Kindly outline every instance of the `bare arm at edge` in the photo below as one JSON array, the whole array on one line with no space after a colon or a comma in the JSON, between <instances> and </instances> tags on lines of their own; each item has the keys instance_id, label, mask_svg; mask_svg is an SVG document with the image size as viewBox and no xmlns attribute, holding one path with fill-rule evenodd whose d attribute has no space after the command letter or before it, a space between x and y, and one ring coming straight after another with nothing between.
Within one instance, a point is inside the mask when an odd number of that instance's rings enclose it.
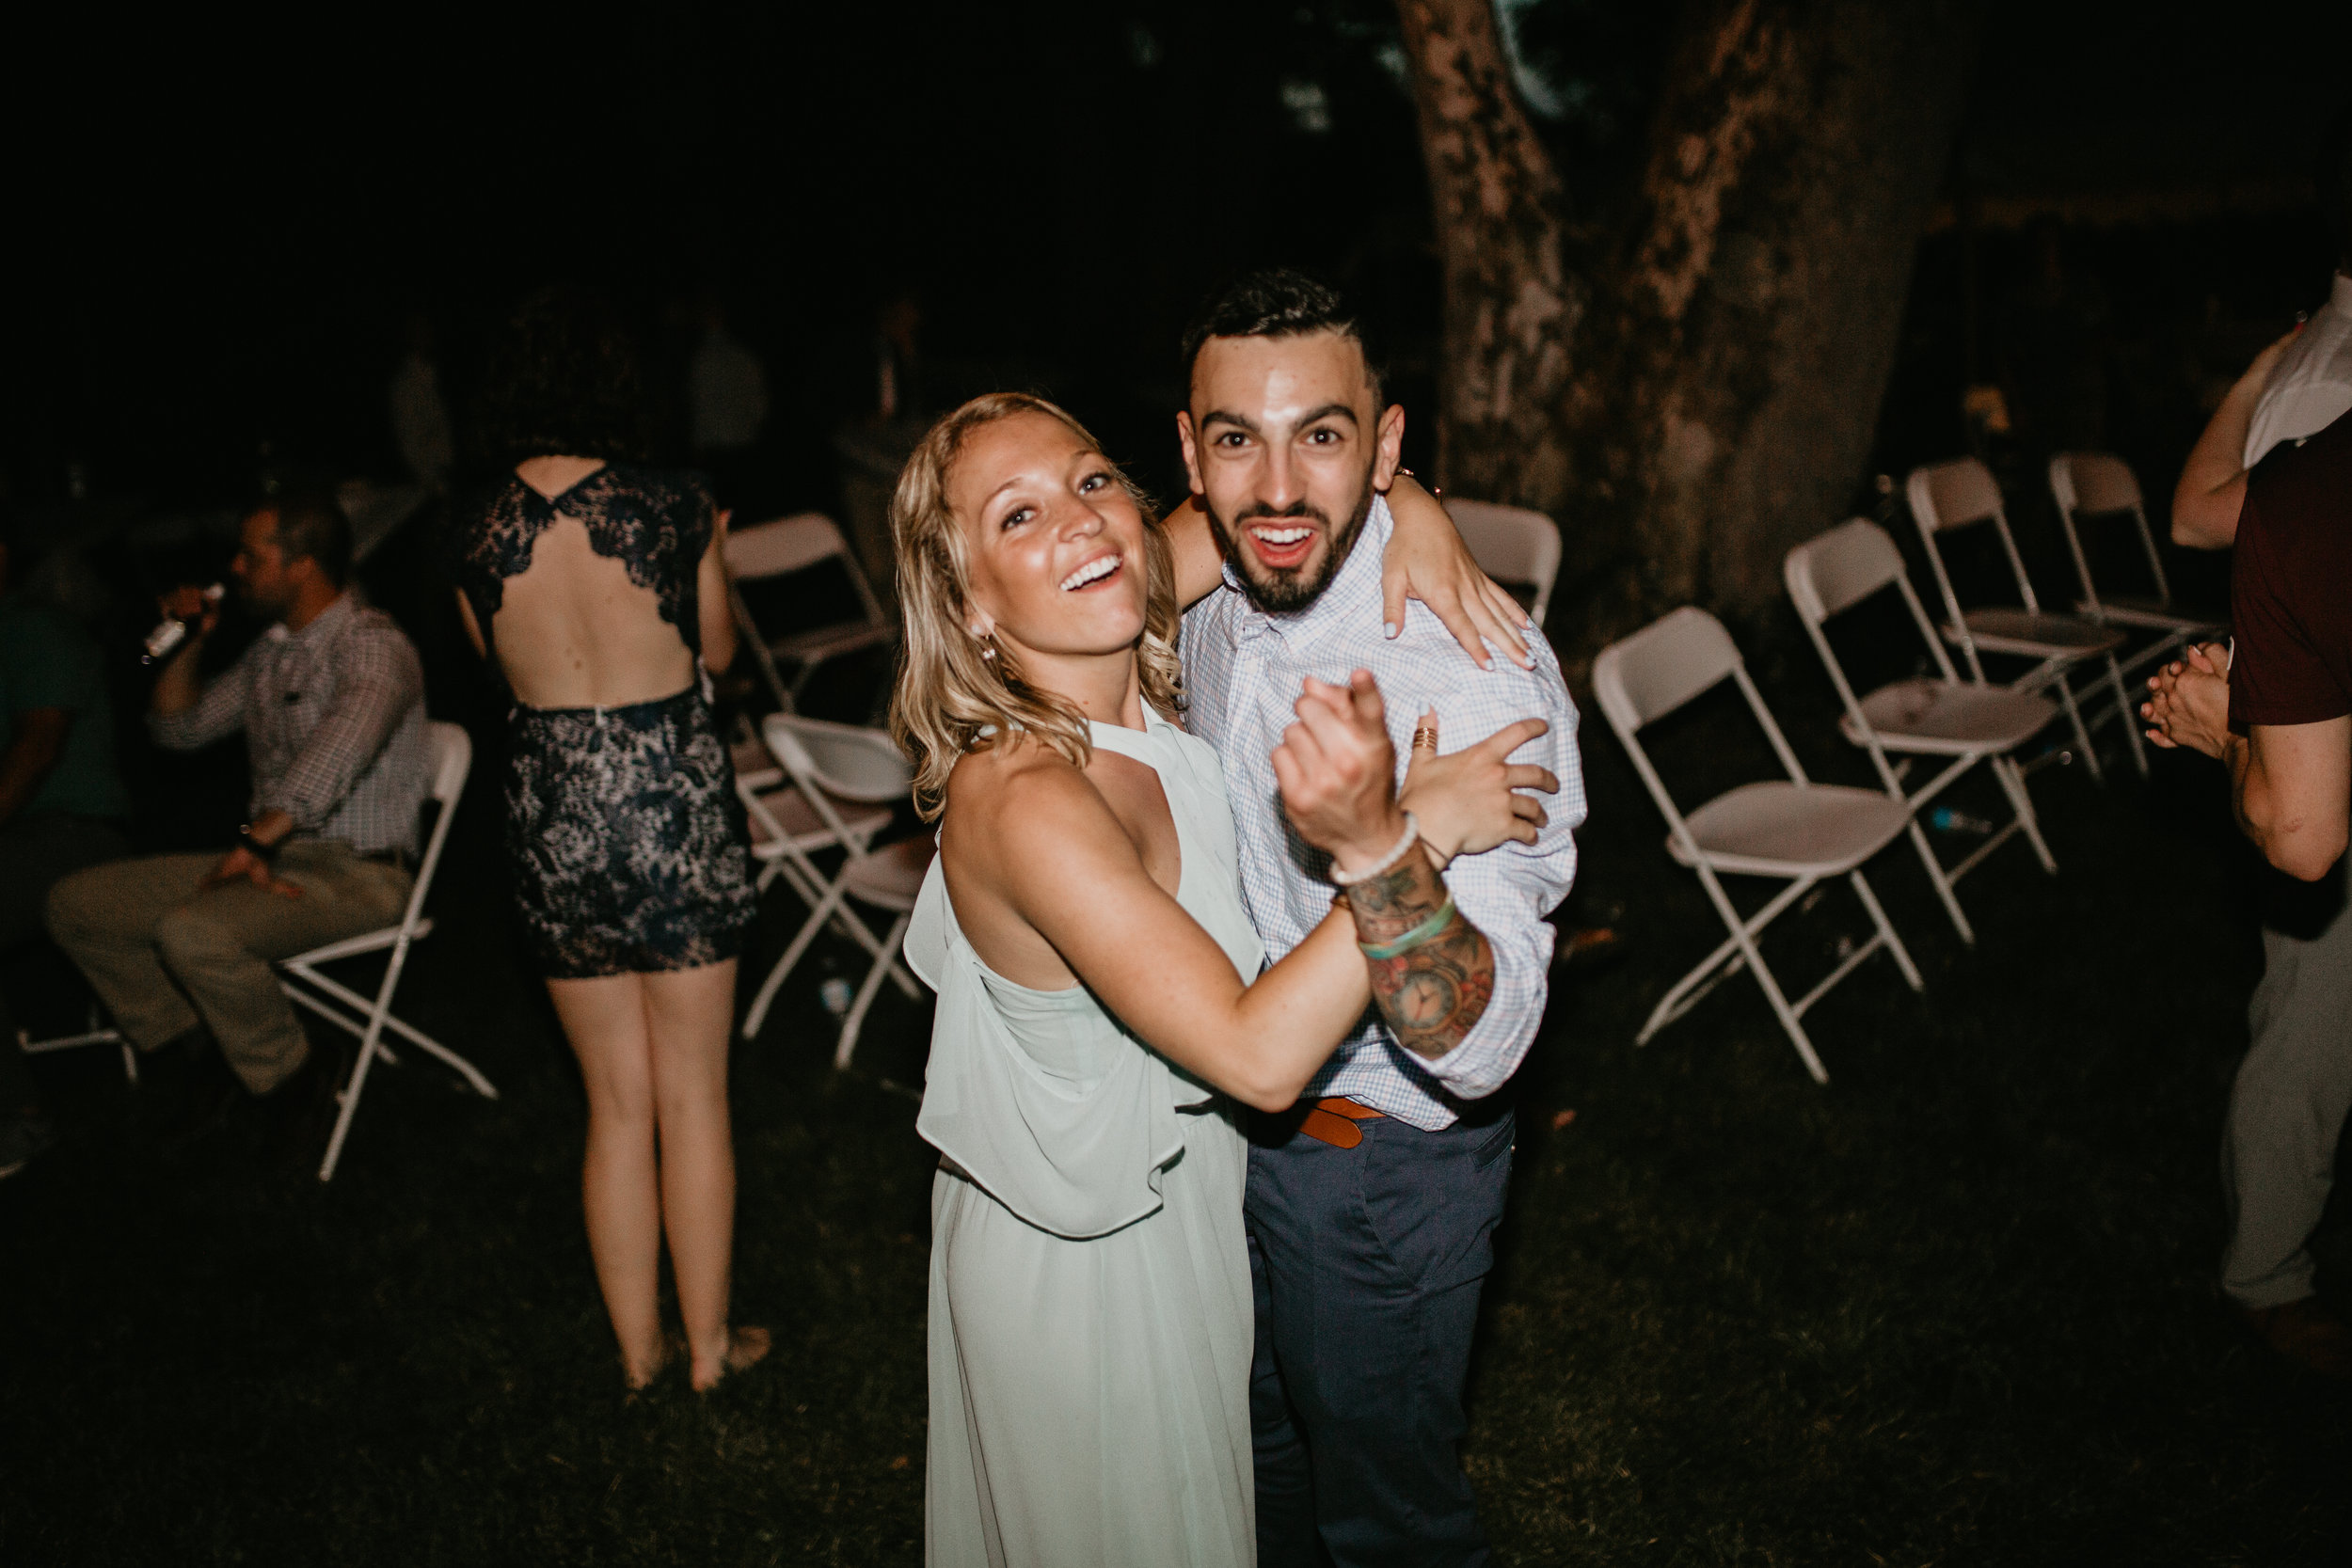
<instances>
[{"instance_id":1,"label":"bare arm at edge","mask_svg":"<svg viewBox=\"0 0 2352 1568\"><path fill-rule=\"evenodd\" d=\"M2175 544L2187 547L2217 550L2233 546L2246 492L2245 449L2253 417L2273 368L2295 334L2290 332L2263 350L2230 389L2189 454L2174 494L2170 537Z\"/></svg>"}]
</instances>

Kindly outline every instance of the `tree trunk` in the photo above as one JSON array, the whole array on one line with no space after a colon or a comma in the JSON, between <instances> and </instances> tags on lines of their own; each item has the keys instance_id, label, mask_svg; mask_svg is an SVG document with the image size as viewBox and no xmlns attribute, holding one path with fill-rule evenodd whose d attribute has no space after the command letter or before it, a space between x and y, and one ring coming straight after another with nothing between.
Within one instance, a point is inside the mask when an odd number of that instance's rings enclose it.
<instances>
[{"instance_id":1,"label":"tree trunk","mask_svg":"<svg viewBox=\"0 0 2352 1568\"><path fill-rule=\"evenodd\" d=\"M1958 125L1979 7L1966 0L1692 0L1660 95L1641 191L1614 254L1597 262L1584 293L1563 276L1555 220L1544 261L1528 213L1559 211L1559 188L1511 92L1487 0L1399 0L1417 83L1447 283L1443 478L1456 490L1543 506L1562 521L1566 550L1552 619L1567 647L1584 651L1681 602L1751 615L1780 596L1779 561L1788 546L1836 523L1861 480L1892 363L1916 243ZM1534 342L1479 328L1527 300L1560 300ZM1521 365L1551 373L1514 380Z\"/></svg>"},{"instance_id":2,"label":"tree trunk","mask_svg":"<svg viewBox=\"0 0 2352 1568\"><path fill-rule=\"evenodd\" d=\"M1584 292L1565 272L1563 184L1514 90L1491 0L1399 0L1404 41L1411 58L1421 136L1435 209L1444 283L1438 463L1445 483L1484 499L1549 501L1564 493L1569 480L1561 410L1568 389L1571 343L1583 312Z\"/></svg>"}]
</instances>

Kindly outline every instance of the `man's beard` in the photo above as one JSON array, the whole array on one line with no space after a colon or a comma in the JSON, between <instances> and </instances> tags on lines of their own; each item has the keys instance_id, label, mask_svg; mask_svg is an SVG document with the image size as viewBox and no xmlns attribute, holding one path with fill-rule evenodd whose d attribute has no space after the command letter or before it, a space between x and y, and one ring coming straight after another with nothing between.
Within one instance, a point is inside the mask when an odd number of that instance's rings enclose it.
<instances>
[{"instance_id":1,"label":"man's beard","mask_svg":"<svg viewBox=\"0 0 2352 1568\"><path fill-rule=\"evenodd\" d=\"M1374 494L1368 472L1351 518L1343 530L1333 531L1325 513L1310 506L1303 498L1281 511L1259 503L1244 511L1229 524L1201 498L1213 524L1212 531L1250 602L1262 611L1274 614L1291 613L1307 608L1319 597L1346 561L1367 519ZM1251 520L1286 518L1308 520L1319 525L1329 544L1320 563L1311 568L1268 568L1251 557L1241 531ZM1271 580L1261 580L1260 572L1271 572Z\"/></svg>"}]
</instances>

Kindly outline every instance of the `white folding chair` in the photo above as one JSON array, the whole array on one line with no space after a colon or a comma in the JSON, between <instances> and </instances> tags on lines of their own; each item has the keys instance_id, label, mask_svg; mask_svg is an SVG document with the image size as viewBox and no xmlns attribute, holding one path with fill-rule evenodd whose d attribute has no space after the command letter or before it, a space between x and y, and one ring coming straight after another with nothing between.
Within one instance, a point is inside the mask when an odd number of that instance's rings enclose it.
<instances>
[{"instance_id":1,"label":"white folding chair","mask_svg":"<svg viewBox=\"0 0 2352 1568\"><path fill-rule=\"evenodd\" d=\"M770 759L765 769L746 771L742 747L737 747L738 793L747 814L754 860L760 865L755 890L763 894L781 876L812 908L823 895L822 879L813 879L802 869L813 853L853 844L862 852L894 818L889 805L829 797L820 808L797 778L773 762L764 740L755 740L760 758Z\"/></svg>"},{"instance_id":2,"label":"white folding chair","mask_svg":"<svg viewBox=\"0 0 2352 1568\"><path fill-rule=\"evenodd\" d=\"M2127 749L2143 777L2148 766L2114 651L2125 641L2125 633L2082 617L2042 611L2007 521L2003 499L1988 467L1973 457L1914 468L1907 479L1907 498L1948 614L1942 635L1961 648L1972 679L1986 681L1979 652L2035 659L2035 669L2009 684L2020 690L2054 689L2074 728L2092 778L2104 781L2104 773L2071 681L2074 667L2093 659L2103 660ZM1994 526L2023 606L1962 609L1941 552L1940 536L1989 521Z\"/></svg>"},{"instance_id":3,"label":"white folding chair","mask_svg":"<svg viewBox=\"0 0 2352 1568\"><path fill-rule=\"evenodd\" d=\"M829 923L847 932L873 959L845 1018L834 1058L836 1069L849 1066L866 1011L885 976L913 1000L922 994L897 955L935 846L928 834L876 849L868 847L876 827L859 827L843 803L881 804L906 798L911 786L911 767L882 731L778 713L766 717L761 729L769 750L783 767L810 819L845 856L836 875L827 879L790 831L791 819L771 813L777 831L771 863L810 904L810 914L763 982L745 1018L742 1033L746 1040L758 1035L778 990L818 935ZM886 936L877 938L851 904L882 909L895 917Z\"/></svg>"},{"instance_id":4,"label":"white folding chair","mask_svg":"<svg viewBox=\"0 0 2352 1568\"><path fill-rule=\"evenodd\" d=\"M1442 502L1462 539L1482 570L1501 583L1524 585L1534 590L1529 613L1539 627L1544 622L1562 554L1561 533L1552 519L1538 511L1489 502L1451 499Z\"/></svg>"},{"instance_id":5,"label":"white folding chair","mask_svg":"<svg viewBox=\"0 0 2352 1568\"><path fill-rule=\"evenodd\" d=\"M498 1099L497 1090L470 1062L390 1013L390 1004L413 942L430 933L433 924L422 912L470 767L471 742L463 727L441 721L429 724L434 768L432 797L438 809L400 924L329 943L279 961L281 987L293 1002L360 1037L361 1045L347 1083L338 1095L341 1108L320 1171L321 1181L331 1180L374 1060L400 1065L381 1036L388 1029L454 1069L473 1091L487 1099ZM391 955L373 1000L319 972L319 965L387 950ZM357 1010L357 1018L332 1004Z\"/></svg>"},{"instance_id":6,"label":"white folding chair","mask_svg":"<svg viewBox=\"0 0 2352 1568\"><path fill-rule=\"evenodd\" d=\"M139 1080L135 1051L119 1032L104 1025L98 1007L93 1004L89 1010L87 1030L82 1033L37 1040L31 1038L28 1031L19 1028L18 1048L29 1055L79 1048L113 1045L119 1048L127 1084L135 1089Z\"/></svg>"},{"instance_id":7,"label":"white folding chair","mask_svg":"<svg viewBox=\"0 0 2352 1568\"><path fill-rule=\"evenodd\" d=\"M1893 538L1870 520L1857 517L1791 550L1783 562L1787 588L1845 708L1838 728L1850 742L1867 751L1890 798L1902 803L1910 816L1908 833L1960 937L1973 945L1975 934L1957 899L1954 884L2014 834L2025 833L2045 870L2055 875L2056 863L2042 835L2020 771L2010 753L2058 719L2060 706L2046 695L1961 680L1909 580ZM1898 588L1910 616L1941 674L1898 680L1858 697L1827 637L1825 623L1892 584ZM2012 818L1947 872L1917 821L1918 813L1980 761L1989 767L2012 806ZM1952 759L1918 791L1906 795L1902 773L1889 760L1889 752Z\"/></svg>"},{"instance_id":8,"label":"white folding chair","mask_svg":"<svg viewBox=\"0 0 2352 1568\"><path fill-rule=\"evenodd\" d=\"M2100 625L2155 632L2155 639L2120 666L2124 674L2156 661L2196 637L2227 635L2227 622L2182 614L2173 605L2169 583L2145 510L2143 496L2132 468L2120 458L2106 452L2059 452L2051 458L2048 468L2049 484L2083 592L2074 610ZM2153 597L2101 596L2082 541L2080 518L2125 515L2134 521L2154 589Z\"/></svg>"},{"instance_id":9,"label":"white folding chair","mask_svg":"<svg viewBox=\"0 0 2352 1568\"><path fill-rule=\"evenodd\" d=\"M1902 801L1870 790L1810 782L1753 684L1728 634L1712 615L1686 606L1600 652L1592 675L1597 700L1670 827L1666 846L1672 858L1695 871L1731 935L1667 991L1636 1037L1643 1045L1742 965L1752 972L1816 1083L1829 1079L1800 1021L1819 999L1878 949L1884 946L1912 990L1922 990L1922 978L1859 868L1902 832L1911 815ZM1789 778L1743 784L1716 797L1686 816L1677 807L1639 741L1638 731L1719 685L1726 676L1735 681ZM1851 951L1804 996L1790 1004L1760 955L1756 939L1770 923L1826 878L1845 876L1876 927L1876 935ZM1719 880L1719 874L1783 879L1788 884L1752 916L1741 918Z\"/></svg>"},{"instance_id":10,"label":"white folding chair","mask_svg":"<svg viewBox=\"0 0 2352 1568\"><path fill-rule=\"evenodd\" d=\"M765 681L784 711L796 711L799 697L814 673L828 661L860 650L891 644L898 634L835 522L820 514L806 513L754 525L730 532L723 551L731 580L731 606L739 629ZM837 560L848 576L863 613L862 617L778 637L771 636L757 625L741 592L742 584L803 572L830 560Z\"/></svg>"}]
</instances>

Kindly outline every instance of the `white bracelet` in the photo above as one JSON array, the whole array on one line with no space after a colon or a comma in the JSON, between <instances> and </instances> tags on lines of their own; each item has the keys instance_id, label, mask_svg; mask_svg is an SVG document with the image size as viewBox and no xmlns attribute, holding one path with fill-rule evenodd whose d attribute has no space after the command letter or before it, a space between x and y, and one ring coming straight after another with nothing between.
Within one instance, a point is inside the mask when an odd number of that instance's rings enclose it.
<instances>
[{"instance_id":1,"label":"white bracelet","mask_svg":"<svg viewBox=\"0 0 2352 1568\"><path fill-rule=\"evenodd\" d=\"M1388 873L1416 847L1420 840L1420 830L1415 815L1408 811L1405 815L1405 831L1396 844L1376 864L1360 873L1349 874L1341 869L1335 860L1329 871L1329 879L1334 885L1345 888L1372 880Z\"/></svg>"}]
</instances>

